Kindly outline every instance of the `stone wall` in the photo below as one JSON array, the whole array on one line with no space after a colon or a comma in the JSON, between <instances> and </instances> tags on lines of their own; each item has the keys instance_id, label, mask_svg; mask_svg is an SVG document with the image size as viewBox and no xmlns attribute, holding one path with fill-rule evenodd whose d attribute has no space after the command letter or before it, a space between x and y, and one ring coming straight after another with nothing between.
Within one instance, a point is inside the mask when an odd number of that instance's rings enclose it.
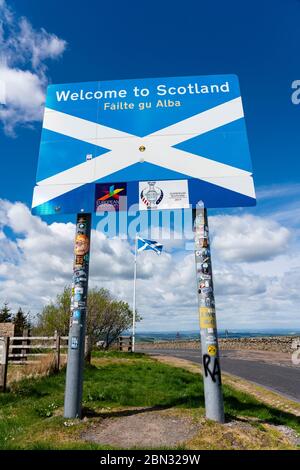
<instances>
[{"instance_id":1,"label":"stone wall","mask_svg":"<svg viewBox=\"0 0 300 470\"><path fill-rule=\"evenodd\" d=\"M277 337L241 338L225 338L219 339L219 344L221 349L225 349L262 350L269 351L290 353L294 350L292 347L292 343L297 337L300 343L300 337L290 336L276 336ZM136 343L136 349L200 349L200 340L194 340L192 341L178 341L147 343Z\"/></svg>"},{"instance_id":2,"label":"stone wall","mask_svg":"<svg viewBox=\"0 0 300 470\"><path fill-rule=\"evenodd\" d=\"M13 337L14 335L14 329L15 325L13 323L9 322L5 323L0 323L0 337L3 336L8 336Z\"/></svg>"}]
</instances>

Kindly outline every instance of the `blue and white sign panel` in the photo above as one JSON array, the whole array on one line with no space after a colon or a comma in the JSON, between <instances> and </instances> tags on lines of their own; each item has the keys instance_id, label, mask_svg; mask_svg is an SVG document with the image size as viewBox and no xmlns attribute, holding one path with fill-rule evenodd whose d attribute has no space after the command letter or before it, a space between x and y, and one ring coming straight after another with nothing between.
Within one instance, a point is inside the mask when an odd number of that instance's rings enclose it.
<instances>
[{"instance_id":1,"label":"blue and white sign panel","mask_svg":"<svg viewBox=\"0 0 300 470\"><path fill-rule=\"evenodd\" d=\"M101 203L104 197L117 198L122 188L117 188L118 183L126 184L126 193L129 203L138 203L141 209L154 206L168 208L167 200L175 202L175 207L181 207L178 198L182 201L182 207L186 207L187 202L194 205L201 199L207 207L227 207L256 205L251 164L238 78L234 75L217 75L213 76L197 76L63 84L48 86L41 141L36 185L33 198L33 212L37 214L47 214L95 211L96 188L102 183L108 186L107 194L99 198ZM166 183L171 180L179 183L171 186Z\"/></svg>"}]
</instances>

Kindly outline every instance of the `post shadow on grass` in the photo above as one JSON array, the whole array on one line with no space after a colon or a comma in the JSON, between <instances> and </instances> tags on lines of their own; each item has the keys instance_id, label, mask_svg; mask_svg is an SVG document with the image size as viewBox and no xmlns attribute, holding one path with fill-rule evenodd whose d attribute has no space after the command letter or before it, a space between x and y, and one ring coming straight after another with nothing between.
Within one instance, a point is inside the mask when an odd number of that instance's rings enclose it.
<instances>
[{"instance_id":1,"label":"post shadow on grass","mask_svg":"<svg viewBox=\"0 0 300 470\"><path fill-rule=\"evenodd\" d=\"M115 411L103 412L99 412L93 409L86 406L82 407L82 417L100 417L105 418L118 417L129 416L147 412L156 411L160 411L172 408L183 405L187 405L187 397L185 396L170 399L164 404L159 404L151 406L145 406L134 409L119 410ZM204 396L192 396L189 400L188 405L193 408L204 407Z\"/></svg>"},{"instance_id":2,"label":"post shadow on grass","mask_svg":"<svg viewBox=\"0 0 300 470\"><path fill-rule=\"evenodd\" d=\"M300 431L300 422L299 418L291 413L274 408L268 405L261 404L254 399L251 403L245 403L238 399L239 398L232 396L224 396L226 423L233 420L238 421L243 421L242 417L255 417L257 423L263 423L277 425L285 424L293 427ZM267 414L270 416L262 416Z\"/></svg>"},{"instance_id":3,"label":"post shadow on grass","mask_svg":"<svg viewBox=\"0 0 300 470\"><path fill-rule=\"evenodd\" d=\"M267 405L260 403L254 398L245 395L246 402L243 401L243 395L240 397L234 396L233 392L226 390L224 396L225 407L226 415L225 413L226 422L234 421L243 421L243 417L252 417L257 418L255 423L264 423L276 425L284 424L292 427L299 431L300 429L300 419L291 413L277 409ZM83 415L87 417L96 417L107 418L129 416L147 412L152 412L183 406L186 408L197 408L202 407L204 410L204 396L202 386L197 390L192 390L190 394L174 397L166 397L165 402L159 402L151 406L143 406L137 409L120 410L108 412L98 412L93 409L86 406L83 409ZM99 401L95 398L95 402Z\"/></svg>"},{"instance_id":4,"label":"post shadow on grass","mask_svg":"<svg viewBox=\"0 0 300 470\"><path fill-rule=\"evenodd\" d=\"M174 405L156 405L149 407L142 407L137 409L117 410L115 411L99 412L91 408L85 407L82 408L82 416L84 417L93 418L97 417L105 419L106 418L118 418L132 416L148 412L162 411L170 408Z\"/></svg>"}]
</instances>

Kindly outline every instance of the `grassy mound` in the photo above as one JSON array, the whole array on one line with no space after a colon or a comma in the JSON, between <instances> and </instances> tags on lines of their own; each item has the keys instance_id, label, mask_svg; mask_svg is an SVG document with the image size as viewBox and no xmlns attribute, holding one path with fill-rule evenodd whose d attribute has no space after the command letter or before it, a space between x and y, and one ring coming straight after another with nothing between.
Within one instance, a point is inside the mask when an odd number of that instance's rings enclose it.
<instances>
[{"instance_id":1,"label":"grassy mound","mask_svg":"<svg viewBox=\"0 0 300 470\"><path fill-rule=\"evenodd\" d=\"M63 406L65 379L65 370L56 375L35 379L26 379L12 384L10 393L0 394L0 449L106 449L111 447L106 445L86 443L81 437L82 432L104 418L117 416L133 408L139 408L163 410L174 410L179 413L188 414L194 419L203 421L203 426L213 426L204 420L203 384L199 376L186 370L160 363L142 354L116 353L95 353L91 366L86 367L84 379L83 412L85 418L81 420L68 421L63 418ZM291 414L263 405L249 395L237 391L227 386L223 386L226 414L228 421L249 420L257 431L275 433L263 426L286 425L300 433L300 420ZM204 448L214 448L213 443L204 444L198 438L197 445ZM224 426L213 424L223 430ZM282 441L283 449L286 444Z\"/></svg>"}]
</instances>

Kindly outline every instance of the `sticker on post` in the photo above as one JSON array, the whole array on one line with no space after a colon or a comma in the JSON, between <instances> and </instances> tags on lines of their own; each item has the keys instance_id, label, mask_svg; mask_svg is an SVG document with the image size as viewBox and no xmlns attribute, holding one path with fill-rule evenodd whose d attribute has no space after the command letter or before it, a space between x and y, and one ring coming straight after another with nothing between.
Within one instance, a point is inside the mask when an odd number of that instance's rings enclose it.
<instances>
[{"instance_id":1,"label":"sticker on post","mask_svg":"<svg viewBox=\"0 0 300 470\"><path fill-rule=\"evenodd\" d=\"M209 345L207 349L209 355L211 356L215 356L217 352L217 347L214 345Z\"/></svg>"},{"instance_id":2,"label":"sticker on post","mask_svg":"<svg viewBox=\"0 0 300 470\"><path fill-rule=\"evenodd\" d=\"M82 257L88 253L89 249L89 239L87 235L79 233L79 234L76 235L75 244L75 255L81 257ZM80 262L79 260L79 264L83 264ZM83 258L82 261L83 263ZM77 265L77 260L76 263Z\"/></svg>"},{"instance_id":3,"label":"sticker on post","mask_svg":"<svg viewBox=\"0 0 300 470\"><path fill-rule=\"evenodd\" d=\"M200 307L199 311L200 315L200 328L206 329L209 328L216 328L216 324L215 311L213 308L204 307Z\"/></svg>"},{"instance_id":4,"label":"sticker on post","mask_svg":"<svg viewBox=\"0 0 300 470\"><path fill-rule=\"evenodd\" d=\"M80 310L76 310L78 309L74 310L73 314L73 318L76 320L79 320L81 316L81 314Z\"/></svg>"},{"instance_id":5,"label":"sticker on post","mask_svg":"<svg viewBox=\"0 0 300 470\"><path fill-rule=\"evenodd\" d=\"M78 349L79 343L79 338L77 336L73 336L71 339L71 349Z\"/></svg>"},{"instance_id":6,"label":"sticker on post","mask_svg":"<svg viewBox=\"0 0 300 470\"><path fill-rule=\"evenodd\" d=\"M206 343L210 345L216 345L217 341L216 336L212 334L208 334L206 337Z\"/></svg>"}]
</instances>

